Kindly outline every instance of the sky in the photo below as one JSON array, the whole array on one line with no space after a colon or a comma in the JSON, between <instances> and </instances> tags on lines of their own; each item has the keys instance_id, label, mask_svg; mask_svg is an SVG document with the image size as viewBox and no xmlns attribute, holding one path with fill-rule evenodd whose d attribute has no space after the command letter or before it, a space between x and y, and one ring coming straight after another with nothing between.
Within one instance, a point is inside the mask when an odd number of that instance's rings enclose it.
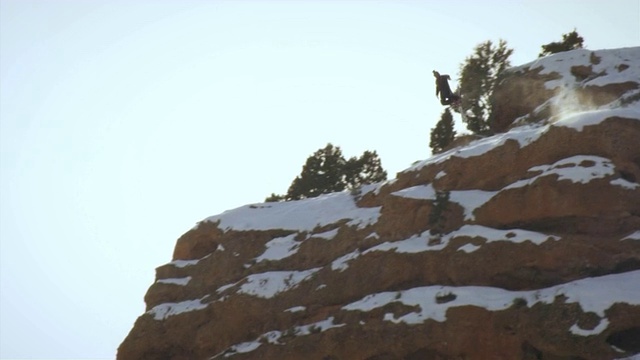
<instances>
[{"instance_id":1,"label":"sky","mask_svg":"<svg viewBox=\"0 0 640 360\"><path fill-rule=\"evenodd\" d=\"M459 66L479 42L504 40L515 51L510 60L516 66L536 59L542 44L561 40L562 35L576 28L590 50L640 46L640 0L584 1L459 1L335 1L74 0L0 0L0 359L114 359L118 347L145 309L143 296L154 280L154 268L170 261L177 238L202 219L246 204L262 202L271 193L284 194L310 154L329 143L340 146L346 157L359 156L366 150L377 150L389 177L430 156L429 133L444 110L436 98L432 70L452 74L454 89Z\"/></svg>"}]
</instances>

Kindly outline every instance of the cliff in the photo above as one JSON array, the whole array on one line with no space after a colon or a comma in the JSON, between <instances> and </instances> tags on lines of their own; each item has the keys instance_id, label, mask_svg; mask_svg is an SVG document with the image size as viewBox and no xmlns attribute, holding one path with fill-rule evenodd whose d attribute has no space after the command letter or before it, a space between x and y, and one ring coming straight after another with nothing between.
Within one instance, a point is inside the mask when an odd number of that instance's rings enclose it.
<instances>
[{"instance_id":1,"label":"cliff","mask_svg":"<svg viewBox=\"0 0 640 360\"><path fill-rule=\"evenodd\" d=\"M146 309L118 350L118 359L549 359L610 359L630 357L640 351L640 48L595 51L579 50L546 57L508 71L495 92L493 128L499 134L478 139L414 164L392 180L350 192L336 193L299 201L249 205L209 217L178 239L172 261L157 268L156 281L145 294ZM449 194L446 202L438 194Z\"/></svg>"}]
</instances>

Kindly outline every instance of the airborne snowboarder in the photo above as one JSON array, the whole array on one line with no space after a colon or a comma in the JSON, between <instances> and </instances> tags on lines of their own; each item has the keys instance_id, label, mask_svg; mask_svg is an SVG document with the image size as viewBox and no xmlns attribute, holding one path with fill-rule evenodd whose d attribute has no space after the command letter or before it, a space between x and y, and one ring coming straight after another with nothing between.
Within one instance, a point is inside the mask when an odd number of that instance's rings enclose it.
<instances>
[{"instance_id":1,"label":"airborne snowboarder","mask_svg":"<svg viewBox=\"0 0 640 360\"><path fill-rule=\"evenodd\" d=\"M442 105L454 105L460 100L460 96L453 93L447 81L451 79L449 75L441 75L438 71L433 70L433 74L436 79L436 97L440 96L440 101Z\"/></svg>"}]
</instances>

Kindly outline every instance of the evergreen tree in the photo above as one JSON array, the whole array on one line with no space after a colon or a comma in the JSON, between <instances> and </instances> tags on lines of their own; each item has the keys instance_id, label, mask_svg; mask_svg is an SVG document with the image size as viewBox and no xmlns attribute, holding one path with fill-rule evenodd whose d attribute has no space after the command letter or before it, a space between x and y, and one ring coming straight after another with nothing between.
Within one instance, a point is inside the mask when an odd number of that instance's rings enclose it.
<instances>
[{"instance_id":1,"label":"evergreen tree","mask_svg":"<svg viewBox=\"0 0 640 360\"><path fill-rule=\"evenodd\" d=\"M449 109L450 108L446 108L443 113L440 120L436 125L431 131L430 136L430 143L429 145L432 150L432 154L437 154L441 152L454 140L456 133L454 129L454 124L452 115Z\"/></svg>"},{"instance_id":2,"label":"evergreen tree","mask_svg":"<svg viewBox=\"0 0 640 360\"><path fill-rule=\"evenodd\" d=\"M307 160L300 175L295 178L290 187L286 196L286 200L295 200L316 197L322 194L340 191L346 189L346 183L343 171L345 164L345 160L339 147L335 147L329 143L324 148L317 151L311 156Z\"/></svg>"},{"instance_id":3,"label":"evergreen tree","mask_svg":"<svg viewBox=\"0 0 640 360\"><path fill-rule=\"evenodd\" d=\"M375 151L365 151L360 158L353 157L348 160L345 165L345 175L348 189L354 189L366 184L381 182L387 179L387 173L382 167L380 159Z\"/></svg>"},{"instance_id":4,"label":"evergreen tree","mask_svg":"<svg viewBox=\"0 0 640 360\"><path fill-rule=\"evenodd\" d=\"M347 189L356 189L362 185L369 184L386 180L387 172L382 168L381 161L375 151L365 151L360 158L353 157L346 161L340 148L329 143L323 148L318 150L306 160L300 175L295 178L290 186L286 195L271 194L265 201L270 202L296 200L315 197L323 194L341 191Z\"/></svg>"},{"instance_id":5,"label":"evergreen tree","mask_svg":"<svg viewBox=\"0 0 640 360\"><path fill-rule=\"evenodd\" d=\"M446 219L447 214L446 214L449 204L450 192L446 191L436 190L436 197L434 201L432 210L429 215L430 234L435 235L439 235L443 233L447 218Z\"/></svg>"},{"instance_id":6,"label":"evergreen tree","mask_svg":"<svg viewBox=\"0 0 640 360\"><path fill-rule=\"evenodd\" d=\"M557 53L562 52L583 48L584 38L579 35L575 28L572 32L562 35L562 42L552 42L542 46L542 50L538 57L542 57Z\"/></svg>"},{"instance_id":7,"label":"evergreen tree","mask_svg":"<svg viewBox=\"0 0 640 360\"><path fill-rule=\"evenodd\" d=\"M284 195L280 195L273 193L270 196L265 199L265 202L280 202L285 200L285 196Z\"/></svg>"},{"instance_id":8,"label":"evergreen tree","mask_svg":"<svg viewBox=\"0 0 640 360\"><path fill-rule=\"evenodd\" d=\"M496 84L501 73L510 66L509 57L513 54L513 49L508 48L505 40L500 40L496 47L491 41L487 41L476 46L473 55L467 58L461 67L460 80L460 91L462 95L461 111L465 113L463 120L466 124L468 129L474 133L479 134L490 134L490 129L488 120L491 116L491 106L490 99Z\"/></svg>"}]
</instances>

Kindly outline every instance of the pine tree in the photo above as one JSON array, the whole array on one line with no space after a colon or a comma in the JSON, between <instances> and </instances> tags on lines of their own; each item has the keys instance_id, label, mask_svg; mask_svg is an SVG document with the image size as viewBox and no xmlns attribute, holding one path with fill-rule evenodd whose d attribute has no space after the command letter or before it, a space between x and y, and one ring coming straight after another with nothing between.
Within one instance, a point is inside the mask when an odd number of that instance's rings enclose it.
<instances>
[{"instance_id":1,"label":"pine tree","mask_svg":"<svg viewBox=\"0 0 640 360\"><path fill-rule=\"evenodd\" d=\"M452 115L449 109L447 107L443 113L440 120L436 125L431 131L430 136L430 143L429 145L432 150L432 154L437 154L441 152L454 140L456 133L454 129L454 124Z\"/></svg>"},{"instance_id":2,"label":"pine tree","mask_svg":"<svg viewBox=\"0 0 640 360\"><path fill-rule=\"evenodd\" d=\"M447 219L446 214L449 204L450 192L446 191L436 190L436 197L434 201L432 210L429 215L429 225L431 226L430 233L433 235L439 235L443 233L444 229Z\"/></svg>"},{"instance_id":3,"label":"pine tree","mask_svg":"<svg viewBox=\"0 0 640 360\"><path fill-rule=\"evenodd\" d=\"M375 151L365 151L360 158L353 157L346 161L340 148L329 143L323 148L318 150L306 160L300 175L295 178L290 186L286 195L272 194L264 201L268 202L297 200L316 197L323 194L341 191L348 189L354 190L365 184L369 184L386 180L387 172L382 168L381 161Z\"/></svg>"},{"instance_id":4,"label":"pine tree","mask_svg":"<svg viewBox=\"0 0 640 360\"><path fill-rule=\"evenodd\" d=\"M490 134L490 129L488 120L491 116L491 104L490 100L499 77L503 71L510 66L509 58L513 52L513 49L508 48L505 40L500 40L496 48L491 41L487 41L476 46L473 55L467 58L461 67L460 80L460 90L462 97L461 111L465 113L463 120L466 124L468 129L474 133L479 134Z\"/></svg>"},{"instance_id":5,"label":"pine tree","mask_svg":"<svg viewBox=\"0 0 640 360\"><path fill-rule=\"evenodd\" d=\"M557 53L562 52L583 48L584 38L578 34L576 28L572 32L562 35L562 42L552 42L542 46L542 50L538 57L542 57Z\"/></svg>"},{"instance_id":6,"label":"pine tree","mask_svg":"<svg viewBox=\"0 0 640 360\"><path fill-rule=\"evenodd\" d=\"M376 151L371 152L371 151L366 150L360 158L353 157L348 160L345 165L345 175L348 189L354 189L366 184L381 182L387 179L387 173L382 167L380 158L378 156Z\"/></svg>"},{"instance_id":7,"label":"pine tree","mask_svg":"<svg viewBox=\"0 0 640 360\"><path fill-rule=\"evenodd\" d=\"M324 148L317 151L311 156L307 160L300 175L295 178L290 187L286 196L286 200L295 200L316 197L322 194L340 191L346 189L346 183L343 172L345 160L339 147L335 147L329 143Z\"/></svg>"}]
</instances>

